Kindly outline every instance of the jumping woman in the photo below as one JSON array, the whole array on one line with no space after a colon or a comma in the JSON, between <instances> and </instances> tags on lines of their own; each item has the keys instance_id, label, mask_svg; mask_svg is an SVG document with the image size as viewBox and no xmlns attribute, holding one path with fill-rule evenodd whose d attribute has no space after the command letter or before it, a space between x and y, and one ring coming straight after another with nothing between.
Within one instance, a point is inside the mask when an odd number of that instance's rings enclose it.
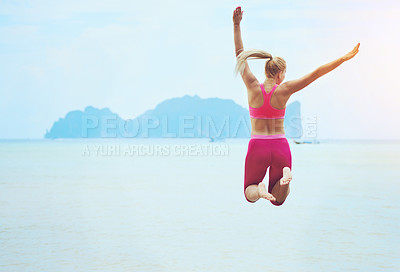
<instances>
[{"instance_id":1,"label":"jumping woman","mask_svg":"<svg viewBox=\"0 0 400 272\"><path fill-rule=\"evenodd\" d=\"M253 203L262 197L268 200L274 205L279 206L283 204L290 192L289 185L292 178L292 160L290 148L284 132L284 120L286 104L291 95L307 86L318 78L333 70L344 62L352 58L358 53L359 42L351 52L331 62L321 66L312 72L298 79L282 83L285 78L286 68L286 63L284 59L278 56L274 57L268 52L252 49L244 52L241 35L240 24L243 12L238 6L233 13L234 33L234 38L237 62L235 71L240 73L247 89L249 109L251 124L251 136L245 161L244 194L247 201ZM265 66L265 73L266 79L261 84L250 70L246 58L257 59L267 59ZM262 181L269 167L269 179L268 190Z\"/></svg>"}]
</instances>

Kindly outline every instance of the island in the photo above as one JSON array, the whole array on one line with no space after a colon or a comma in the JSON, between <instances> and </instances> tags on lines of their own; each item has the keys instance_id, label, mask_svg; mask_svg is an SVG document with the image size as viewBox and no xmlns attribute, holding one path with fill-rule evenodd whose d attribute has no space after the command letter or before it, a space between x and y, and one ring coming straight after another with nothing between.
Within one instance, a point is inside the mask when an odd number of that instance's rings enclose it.
<instances>
[{"instance_id":1,"label":"island","mask_svg":"<svg viewBox=\"0 0 400 272\"><path fill-rule=\"evenodd\" d=\"M101 109L88 105L83 111L77 110L68 112L64 118L59 118L45 134L44 138L48 139L67 138L209 138L215 141L227 138L250 138L251 128L249 113L248 109L244 108L230 99L214 98L201 98L197 95L185 95L181 97L170 98L158 104L155 108L146 111L135 118L125 120L108 108ZM301 138L302 132L300 102L295 101L287 105L284 123L285 133L288 138Z\"/></svg>"}]
</instances>

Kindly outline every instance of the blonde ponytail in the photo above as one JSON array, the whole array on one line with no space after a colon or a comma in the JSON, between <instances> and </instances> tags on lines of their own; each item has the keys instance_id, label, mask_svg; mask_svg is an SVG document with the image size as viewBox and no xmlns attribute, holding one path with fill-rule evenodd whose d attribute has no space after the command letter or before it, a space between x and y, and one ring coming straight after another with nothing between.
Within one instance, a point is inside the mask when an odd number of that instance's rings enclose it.
<instances>
[{"instance_id":1,"label":"blonde ponytail","mask_svg":"<svg viewBox=\"0 0 400 272\"><path fill-rule=\"evenodd\" d=\"M256 49L250 49L246 51L242 51L237 57L237 61L235 69L235 73L236 75L240 72L241 76L243 74L245 67L245 62L248 58L251 59L264 59L268 58L272 59L273 58L271 54L265 51Z\"/></svg>"},{"instance_id":2,"label":"blonde ponytail","mask_svg":"<svg viewBox=\"0 0 400 272\"><path fill-rule=\"evenodd\" d=\"M256 49L250 49L242 52L237 56L237 61L235 69L236 76L239 72L242 76L245 68L245 61L248 59L269 59L265 65L265 74L267 78L274 78L280 71L284 71L286 68L286 63L284 59L280 57L274 57L269 53L265 51Z\"/></svg>"}]
</instances>

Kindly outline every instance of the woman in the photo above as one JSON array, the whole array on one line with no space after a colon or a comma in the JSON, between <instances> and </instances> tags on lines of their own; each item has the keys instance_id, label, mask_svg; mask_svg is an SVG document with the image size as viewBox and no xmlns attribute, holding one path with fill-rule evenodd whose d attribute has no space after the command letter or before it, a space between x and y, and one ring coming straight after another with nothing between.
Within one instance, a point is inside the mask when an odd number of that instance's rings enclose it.
<instances>
[{"instance_id":1,"label":"woman","mask_svg":"<svg viewBox=\"0 0 400 272\"><path fill-rule=\"evenodd\" d=\"M244 194L247 201L253 203L262 197L268 200L274 205L279 206L283 204L290 191L289 186L291 179L292 160L290 148L284 132L284 119L286 104L291 95L307 86L318 78L333 70L344 62L352 58L358 53L359 42L351 52L327 64L321 66L312 72L299 79L288 81L281 84L285 78L286 68L286 61L280 57L273 57L270 53L260 50L253 50L244 51L241 36L240 27L243 11L238 6L233 13L234 37L237 61L236 68L236 73L240 72L247 89L251 126L251 136L245 161ZM247 62L247 58L260 59L267 59L265 67L266 79L261 84L251 72ZM262 181L267 170L269 166L269 181L268 190Z\"/></svg>"}]
</instances>

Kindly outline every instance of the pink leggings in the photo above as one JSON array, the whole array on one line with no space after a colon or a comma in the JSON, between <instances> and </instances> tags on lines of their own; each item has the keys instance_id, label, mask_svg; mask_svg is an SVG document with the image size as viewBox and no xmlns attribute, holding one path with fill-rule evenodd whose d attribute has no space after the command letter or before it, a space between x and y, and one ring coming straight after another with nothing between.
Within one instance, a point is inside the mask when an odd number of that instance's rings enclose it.
<instances>
[{"instance_id":1,"label":"pink leggings","mask_svg":"<svg viewBox=\"0 0 400 272\"><path fill-rule=\"evenodd\" d=\"M287 167L292 168L292 159L289 144L284 134L280 134L276 135L251 135L251 138L248 144L248 149L245 161L245 163L244 192L248 185L258 185L265 177L268 167L270 167L269 172L269 179L268 192L271 193L274 186L283 176L282 169L287 166ZM282 205L284 202L271 201L271 203L277 206ZM246 196L245 197L247 201L253 203L252 201L248 200Z\"/></svg>"}]
</instances>

